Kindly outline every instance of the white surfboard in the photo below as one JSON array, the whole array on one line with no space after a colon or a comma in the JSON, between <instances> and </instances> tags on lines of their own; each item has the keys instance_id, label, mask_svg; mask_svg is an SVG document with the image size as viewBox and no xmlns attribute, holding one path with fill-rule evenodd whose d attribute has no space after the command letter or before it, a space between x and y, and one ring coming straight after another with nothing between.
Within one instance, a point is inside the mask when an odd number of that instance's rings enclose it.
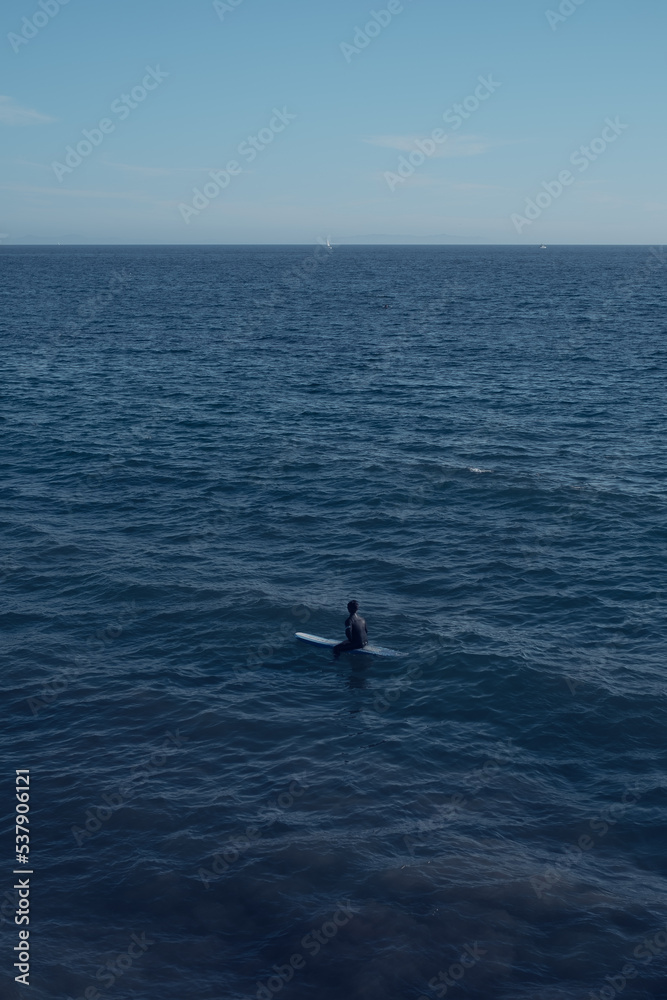
<instances>
[{"instance_id":1,"label":"white surfboard","mask_svg":"<svg viewBox=\"0 0 667 1000\"><path fill-rule=\"evenodd\" d=\"M400 657L402 654L392 649L377 646L369 644L363 648L345 651L354 654L379 656L382 657ZM328 639L304 633L295 633L295 637L301 641L318 646L332 648L338 644L337 640Z\"/></svg>"}]
</instances>

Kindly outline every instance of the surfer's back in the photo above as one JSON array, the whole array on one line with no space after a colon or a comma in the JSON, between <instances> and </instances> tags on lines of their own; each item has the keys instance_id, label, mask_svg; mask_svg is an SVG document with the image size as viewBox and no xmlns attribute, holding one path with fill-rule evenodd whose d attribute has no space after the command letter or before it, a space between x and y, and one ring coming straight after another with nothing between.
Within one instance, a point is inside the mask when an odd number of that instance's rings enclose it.
<instances>
[{"instance_id":1,"label":"surfer's back","mask_svg":"<svg viewBox=\"0 0 667 1000\"><path fill-rule=\"evenodd\" d=\"M364 618L355 612L348 617L345 623L346 627L345 630L349 641L357 648L364 646L368 643L367 625Z\"/></svg>"}]
</instances>

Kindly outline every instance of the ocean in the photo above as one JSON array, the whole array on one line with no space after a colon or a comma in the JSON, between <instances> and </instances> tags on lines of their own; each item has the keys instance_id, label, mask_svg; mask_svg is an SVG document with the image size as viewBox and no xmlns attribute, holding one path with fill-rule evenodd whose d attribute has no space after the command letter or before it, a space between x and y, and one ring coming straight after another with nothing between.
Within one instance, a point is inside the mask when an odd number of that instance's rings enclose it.
<instances>
[{"instance_id":1,"label":"ocean","mask_svg":"<svg viewBox=\"0 0 667 1000\"><path fill-rule=\"evenodd\" d=\"M3 845L0 887L2 997L41 1000L440 1000L642 1000L667 997L665 653L667 258L661 247L342 246L318 247L1 247L3 375L1 504ZM341 640L350 599L358 599L373 642L399 650L400 659L341 656L294 641L298 630ZM14 844L16 771L29 772L29 811ZM12 966L29 943L29 990ZM14 888L28 870L29 898ZM19 858L19 843L29 845L29 870Z\"/></svg>"}]
</instances>

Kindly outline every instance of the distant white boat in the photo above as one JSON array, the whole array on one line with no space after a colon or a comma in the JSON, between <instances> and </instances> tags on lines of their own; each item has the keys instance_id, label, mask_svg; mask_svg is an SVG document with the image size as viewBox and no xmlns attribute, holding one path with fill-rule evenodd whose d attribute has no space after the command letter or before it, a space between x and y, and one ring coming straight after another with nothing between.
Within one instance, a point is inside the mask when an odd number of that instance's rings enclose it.
<instances>
[{"instance_id":1,"label":"distant white boat","mask_svg":"<svg viewBox=\"0 0 667 1000\"><path fill-rule=\"evenodd\" d=\"M540 247L540 249L547 249L547 246L543 244Z\"/></svg>"},{"instance_id":2,"label":"distant white boat","mask_svg":"<svg viewBox=\"0 0 667 1000\"><path fill-rule=\"evenodd\" d=\"M333 251L333 247L330 241L330 238L327 238L326 245L327 249L331 251Z\"/></svg>"}]
</instances>

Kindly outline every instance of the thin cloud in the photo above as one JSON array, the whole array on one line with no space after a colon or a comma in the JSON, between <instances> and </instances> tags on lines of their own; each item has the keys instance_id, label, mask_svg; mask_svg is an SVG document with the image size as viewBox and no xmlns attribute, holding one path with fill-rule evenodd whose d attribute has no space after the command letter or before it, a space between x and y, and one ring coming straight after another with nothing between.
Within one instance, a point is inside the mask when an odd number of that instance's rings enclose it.
<instances>
[{"instance_id":1,"label":"thin cloud","mask_svg":"<svg viewBox=\"0 0 667 1000\"><path fill-rule=\"evenodd\" d=\"M172 204L168 201L161 201L139 193L132 192L102 191L46 187L15 184L0 184L0 189L25 194L50 195L70 198L93 199L113 199L144 202L161 205Z\"/></svg>"},{"instance_id":2,"label":"thin cloud","mask_svg":"<svg viewBox=\"0 0 667 1000\"><path fill-rule=\"evenodd\" d=\"M481 136L449 135L444 143L437 146L435 151L430 158L446 158L475 156L487 152L493 144ZM403 152L411 152L418 148L417 143L426 139L430 141L430 136L414 135L381 135L373 136L363 139L366 143Z\"/></svg>"},{"instance_id":3,"label":"thin cloud","mask_svg":"<svg viewBox=\"0 0 667 1000\"><path fill-rule=\"evenodd\" d=\"M12 126L20 126L46 124L57 121L57 119L43 114L37 111L18 105L12 97L0 95L0 124Z\"/></svg>"},{"instance_id":4,"label":"thin cloud","mask_svg":"<svg viewBox=\"0 0 667 1000\"><path fill-rule=\"evenodd\" d=\"M163 176L167 177L172 175L208 173L215 168L211 167L206 168L188 167L179 168L163 167L153 167L128 164L102 160L102 165L106 167L126 173L134 173L141 176L152 177ZM52 165L20 159L13 162L17 165L29 167L52 173Z\"/></svg>"}]
</instances>

